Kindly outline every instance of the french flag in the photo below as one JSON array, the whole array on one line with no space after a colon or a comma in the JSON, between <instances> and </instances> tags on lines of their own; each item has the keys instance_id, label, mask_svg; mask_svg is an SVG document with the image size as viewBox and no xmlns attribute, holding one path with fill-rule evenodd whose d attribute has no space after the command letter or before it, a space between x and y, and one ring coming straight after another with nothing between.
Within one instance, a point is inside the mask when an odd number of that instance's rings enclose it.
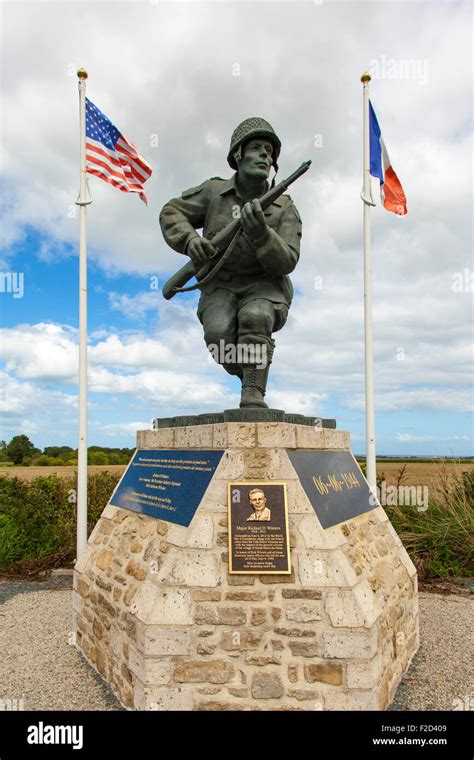
<instances>
[{"instance_id":1,"label":"french flag","mask_svg":"<svg viewBox=\"0 0 474 760\"><path fill-rule=\"evenodd\" d=\"M375 112L369 100L369 123L370 145L370 174L374 177L380 179L380 185L381 199L384 207L388 210L399 215L407 215L407 203L405 194L397 175L392 167L376 116Z\"/></svg>"}]
</instances>

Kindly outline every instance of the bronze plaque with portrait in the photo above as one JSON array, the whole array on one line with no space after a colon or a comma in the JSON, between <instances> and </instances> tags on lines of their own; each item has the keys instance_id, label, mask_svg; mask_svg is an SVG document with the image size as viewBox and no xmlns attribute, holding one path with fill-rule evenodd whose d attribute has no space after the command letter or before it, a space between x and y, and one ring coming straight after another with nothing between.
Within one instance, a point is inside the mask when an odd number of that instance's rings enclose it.
<instances>
[{"instance_id":1,"label":"bronze plaque with portrait","mask_svg":"<svg viewBox=\"0 0 474 760\"><path fill-rule=\"evenodd\" d=\"M291 574L291 563L289 545L286 482L239 483L228 483L229 547L229 574Z\"/></svg>"}]
</instances>

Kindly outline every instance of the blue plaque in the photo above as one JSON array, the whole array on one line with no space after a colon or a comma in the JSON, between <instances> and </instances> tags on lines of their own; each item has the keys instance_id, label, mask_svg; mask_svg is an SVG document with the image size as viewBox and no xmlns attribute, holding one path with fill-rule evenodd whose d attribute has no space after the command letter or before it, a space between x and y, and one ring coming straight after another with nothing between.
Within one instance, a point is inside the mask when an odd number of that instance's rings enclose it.
<instances>
[{"instance_id":1,"label":"blue plaque","mask_svg":"<svg viewBox=\"0 0 474 760\"><path fill-rule=\"evenodd\" d=\"M223 450L201 450L197 451L137 449L109 502L112 506L124 508L169 522L188 527L223 455Z\"/></svg>"},{"instance_id":2,"label":"blue plaque","mask_svg":"<svg viewBox=\"0 0 474 760\"><path fill-rule=\"evenodd\" d=\"M374 497L362 472L350 451L289 450L288 455L293 466L299 477L304 490L323 528L329 528L380 506Z\"/></svg>"}]
</instances>

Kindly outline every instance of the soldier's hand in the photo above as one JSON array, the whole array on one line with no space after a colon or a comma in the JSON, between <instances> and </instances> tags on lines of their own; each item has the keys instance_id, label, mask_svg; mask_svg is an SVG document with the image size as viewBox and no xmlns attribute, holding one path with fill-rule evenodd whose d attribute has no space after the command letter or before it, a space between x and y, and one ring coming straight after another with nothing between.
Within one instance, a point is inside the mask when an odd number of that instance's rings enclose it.
<instances>
[{"instance_id":1,"label":"soldier's hand","mask_svg":"<svg viewBox=\"0 0 474 760\"><path fill-rule=\"evenodd\" d=\"M258 199L254 199L253 201L245 203L242 209L241 216L242 224L244 231L252 241L262 237L266 234L268 227L260 203Z\"/></svg>"},{"instance_id":2,"label":"soldier's hand","mask_svg":"<svg viewBox=\"0 0 474 760\"><path fill-rule=\"evenodd\" d=\"M205 238L198 236L190 241L187 246L186 251L194 265L197 270L206 264L210 256L212 256L215 252L215 248L211 242Z\"/></svg>"}]
</instances>

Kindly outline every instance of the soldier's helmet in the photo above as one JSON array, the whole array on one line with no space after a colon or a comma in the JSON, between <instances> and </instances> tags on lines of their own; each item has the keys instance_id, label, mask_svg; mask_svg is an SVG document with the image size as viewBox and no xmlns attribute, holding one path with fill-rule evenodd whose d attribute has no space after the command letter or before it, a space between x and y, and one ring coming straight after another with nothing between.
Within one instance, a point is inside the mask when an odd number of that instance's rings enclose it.
<instances>
[{"instance_id":1,"label":"soldier's helmet","mask_svg":"<svg viewBox=\"0 0 474 760\"><path fill-rule=\"evenodd\" d=\"M281 142L271 125L265 119L258 117L252 117L243 121L237 126L232 135L227 160L232 169L237 170L238 168L233 154L245 141L258 136L265 137L272 143L274 148L272 157L272 161L275 171L279 171L277 162L281 147Z\"/></svg>"}]
</instances>

